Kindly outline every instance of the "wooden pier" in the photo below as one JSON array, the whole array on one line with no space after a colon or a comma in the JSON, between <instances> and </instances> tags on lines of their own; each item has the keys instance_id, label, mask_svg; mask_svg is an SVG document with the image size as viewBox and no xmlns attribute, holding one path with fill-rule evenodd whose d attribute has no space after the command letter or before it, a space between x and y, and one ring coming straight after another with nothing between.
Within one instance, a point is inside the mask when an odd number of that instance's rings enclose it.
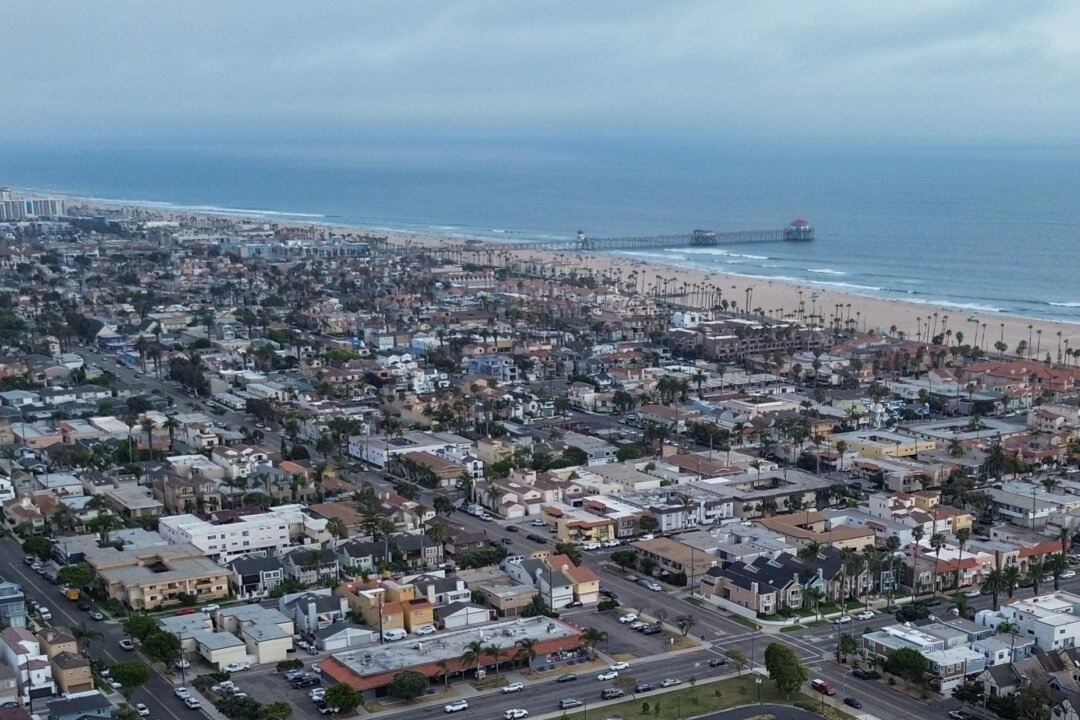
<instances>
[{"instance_id":1,"label":"wooden pier","mask_svg":"<svg viewBox=\"0 0 1080 720\"><path fill-rule=\"evenodd\" d=\"M579 231L577 239L520 244L521 248L564 252L568 251L599 252L626 250L668 249L758 243L769 243L787 241L804 242L814 240L814 230L806 221L798 219L786 228L777 230L754 230L717 233L709 230L697 230L687 234L640 237L605 238L592 238Z\"/></svg>"}]
</instances>

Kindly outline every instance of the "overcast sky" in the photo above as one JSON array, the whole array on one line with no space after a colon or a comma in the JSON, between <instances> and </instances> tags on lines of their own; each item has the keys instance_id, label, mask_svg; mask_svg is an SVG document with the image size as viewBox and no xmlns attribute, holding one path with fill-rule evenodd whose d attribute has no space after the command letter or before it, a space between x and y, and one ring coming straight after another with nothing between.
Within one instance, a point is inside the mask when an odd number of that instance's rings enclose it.
<instances>
[{"instance_id":1,"label":"overcast sky","mask_svg":"<svg viewBox=\"0 0 1080 720\"><path fill-rule=\"evenodd\" d=\"M0 8L0 58L4 91L0 105L0 141L255 139L349 139L371 137L653 136L875 139L1073 140L1080 112L1080 3L923 0L900 2L626 2L539 2L523 0L456 2L275 1L239 2L5 0Z\"/></svg>"}]
</instances>

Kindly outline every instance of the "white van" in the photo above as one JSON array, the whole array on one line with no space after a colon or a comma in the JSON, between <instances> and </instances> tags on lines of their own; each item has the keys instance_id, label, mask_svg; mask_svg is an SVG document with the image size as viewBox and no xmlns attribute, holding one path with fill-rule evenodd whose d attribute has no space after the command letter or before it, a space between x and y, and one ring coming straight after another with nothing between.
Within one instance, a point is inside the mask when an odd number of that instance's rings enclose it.
<instances>
[{"instance_id":1,"label":"white van","mask_svg":"<svg viewBox=\"0 0 1080 720\"><path fill-rule=\"evenodd\" d=\"M384 641L389 642L397 641L405 639L408 634L406 630L402 629L391 629L383 631L382 636Z\"/></svg>"}]
</instances>

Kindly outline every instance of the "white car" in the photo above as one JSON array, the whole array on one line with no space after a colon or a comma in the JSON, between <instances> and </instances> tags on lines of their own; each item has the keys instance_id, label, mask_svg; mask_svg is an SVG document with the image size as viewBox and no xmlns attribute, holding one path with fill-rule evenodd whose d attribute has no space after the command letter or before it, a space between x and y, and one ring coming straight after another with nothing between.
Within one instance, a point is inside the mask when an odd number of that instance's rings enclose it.
<instances>
[{"instance_id":1,"label":"white car","mask_svg":"<svg viewBox=\"0 0 1080 720\"><path fill-rule=\"evenodd\" d=\"M201 608L202 612L207 614L218 611L221 607L217 604L210 604Z\"/></svg>"},{"instance_id":2,"label":"white car","mask_svg":"<svg viewBox=\"0 0 1080 720\"><path fill-rule=\"evenodd\" d=\"M976 598L980 597L981 593L980 589L973 589L964 593L964 596L968 598Z\"/></svg>"},{"instance_id":3,"label":"white car","mask_svg":"<svg viewBox=\"0 0 1080 720\"><path fill-rule=\"evenodd\" d=\"M326 689L321 687L317 687L309 691L309 698L313 701L319 701L325 698Z\"/></svg>"},{"instance_id":4,"label":"white car","mask_svg":"<svg viewBox=\"0 0 1080 720\"><path fill-rule=\"evenodd\" d=\"M518 720L523 718L527 718L529 714L527 710L522 708L513 708L505 711L503 716L505 720Z\"/></svg>"},{"instance_id":5,"label":"white car","mask_svg":"<svg viewBox=\"0 0 1080 720\"><path fill-rule=\"evenodd\" d=\"M190 696L190 693L186 687L182 686L179 686L174 689L174 695L179 698L185 698Z\"/></svg>"},{"instance_id":6,"label":"white car","mask_svg":"<svg viewBox=\"0 0 1080 720\"><path fill-rule=\"evenodd\" d=\"M547 524L542 520L538 519L534 519L530 524L531 526L536 527L543 527Z\"/></svg>"},{"instance_id":7,"label":"white car","mask_svg":"<svg viewBox=\"0 0 1080 720\"><path fill-rule=\"evenodd\" d=\"M1067 569L1059 574L1059 579L1070 579L1076 577L1076 572L1071 569Z\"/></svg>"},{"instance_id":8,"label":"white car","mask_svg":"<svg viewBox=\"0 0 1080 720\"><path fill-rule=\"evenodd\" d=\"M191 662L182 659L175 664L175 667L178 668L186 669L191 667Z\"/></svg>"},{"instance_id":9,"label":"white car","mask_svg":"<svg viewBox=\"0 0 1080 720\"><path fill-rule=\"evenodd\" d=\"M149 709L144 703L138 703L133 706L135 710L140 716L144 717L148 716L150 713Z\"/></svg>"},{"instance_id":10,"label":"white car","mask_svg":"<svg viewBox=\"0 0 1080 720\"><path fill-rule=\"evenodd\" d=\"M664 680L659 684L663 688L667 688L676 686L681 684L681 680L673 678L669 678Z\"/></svg>"},{"instance_id":11,"label":"white car","mask_svg":"<svg viewBox=\"0 0 1080 720\"><path fill-rule=\"evenodd\" d=\"M602 545L598 542L591 542L583 545L582 549L586 551L593 551L601 549Z\"/></svg>"},{"instance_id":12,"label":"white car","mask_svg":"<svg viewBox=\"0 0 1080 720\"><path fill-rule=\"evenodd\" d=\"M122 649L129 651L135 650L135 645L132 639L125 639L119 640L119 644Z\"/></svg>"},{"instance_id":13,"label":"white car","mask_svg":"<svg viewBox=\"0 0 1080 720\"><path fill-rule=\"evenodd\" d=\"M413 634L419 636L425 636L433 634L436 632L436 628L429 624L419 626L413 630Z\"/></svg>"},{"instance_id":14,"label":"white car","mask_svg":"<svg viewBox=\"0 0 1080 720\"><path fill-rule=\"evenodd\" d=\"M123 686L121 683L114 679L108 677L107 682L112 689L119 691Z\"/></svg>"},{"instance_id":15,"label":"white car","mask_svg":"<svg viewBox=\"0 0 1080 720\"><path fill-rule=\"evenodd\" d=\"M311 670L316 673L322 673L321 668L318 663L313 663L311 666Z\"/></svg>"},{"instance_id":16,"label":"white car","mask_svg":"<svg viewBox=\"0 0 1080 720\"><path fill-rule=\"evenodd\" d=\"M201 702L197 699L193 697L189 696L184 698L183 703L190 709L197 709L201 708Z\"/></svg>"},{"instance_id":17,"label":"white car","mask_svg":"<svg viewBox=\"0 0 1080 720\"><path fill-rule=\"evenodd\" d=\"M624 661L620 661L609 666L609 670L616 671L626 670L630 668L629 662Z\"/></svg>"},{"instance_id":18,"label":"white car","mask_svg":"<svg viewBox=\"0 0 1080 720\"><path fill-rule=\"evenodd\" d=\"M596 680L601 681L607 681L616 679L619 675L618 671L610 670L599 673Z\"/></svg>"},{"instance_id":19,"label":"white car","mask_svg":"<svg viewBox=\"0 0 1080 720\"><path fill-rule=\"evenodd\" d=\"M444 713L450 713L467 710L469 705L466 700L457 700L444 705Z\"/></svg>"},{"instance_id":20,"label":"white car","mask_svg":"<svg viewBox=\"0 0 1080 720\"><path fill-rule=\"evenodd\" d=\"M859 620L868 620L872 619L875 615L874 611L865 610L856 614L854 617Z\"/></svg>"},{"instance_id":21,"label":"white car","mask_svg":"<svg viewBox=\"0 0 1080 720\"><path fill-rule=\"evenodd\" d=\"M234 662L226 665L224 669L230 673L237 672L245 671L250 669L250 663L246 662Z\"/></svg>"},{"instance_id":22,"label":"white car","mask_svg":"<svg viewBox=\"0 0 1080 720\"><path fill-rule=\"evenodd\" d=\"M622 544L617 540L611 540L602 543L602 548L611 548L618 547Z\"/></svg>"},{"instance_id":23,"label":"white car","mask_svg":"<svg viewBox=\"0 0 1080 720\"><path fill-rule=\"evenodd\" d=\"M524 685L520 682L513 682L506 685L501 689L504 694L511 693L519 692L524 689Z\"/></svg>"},{"instance_id":24,"label":"white car","mask_svg":"<svg viewBox=\"0 0 1080 720\"><path fill-rule=\"evenodd\" d=\"M637 620L637 616L633 613L629 613L620 617L617 622L624 624L633 622Z\"/></svg>"},{"instance_id":25,"label":"white car","mask_svg":"<svg viewBox=\"0 0 1080 720\"><path fill-rule=\"evenodd\" d=\"M833 620L833 623L838 625L852 623L852 617L848 615L842 615Z\"/></svg>"}]
</instances>

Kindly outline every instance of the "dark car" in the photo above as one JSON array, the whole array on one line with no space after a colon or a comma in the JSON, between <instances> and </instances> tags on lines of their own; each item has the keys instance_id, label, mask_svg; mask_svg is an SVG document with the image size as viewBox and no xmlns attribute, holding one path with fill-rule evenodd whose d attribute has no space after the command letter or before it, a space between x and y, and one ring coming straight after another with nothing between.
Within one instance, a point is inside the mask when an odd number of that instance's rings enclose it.
<instances>
[{"instance_id":1,"label":"dark car","mask_svg":"<svg viewBox=\"0 0 1080 720\"><path fill-rule=\"evenodd\" d=\"M642 630L643 635L653 635L661 633L662 629L661 625L657 624L655 625L649 626Z\"/></svg>"},{"instance_id":2,"label":"dark car","mask_svg":"<svg viewBox=\"0 0 1080 720\"><path fill-rule=\"evenodd\" d=\"M858 698L852 697L845 697L843 701L846 705L857 709L862 708L862 703Z\"/></svg>"},{"instance_id":3,"label":"dark car","mask_svg":"<svg viewBox=\"0 0 1080 720\"><path fill-rule=\"evenodd\" d=\"M577 675L572 673L568 673L560 676L556 679L556 682L561 683L575 681L579 678Z\"/></svg>"},{"instance_id":4,"label":"dark car","mask_svg":"<svg viewBox=\"0 0 1080 720\"><path fill-rule=\"evenodd\" d=\"M919 605L920 604L926 607L932 607L940 605L944 602L941 598L932 598L925 600L919 601Z\"/></svg>"},{"instance_id":5,"label":"dark car","mask_svg":"<svg viewBox=\"0 0 1080 720\"><path fill-rule=\"evenodd\" d=\"M516 533L519 532L519 527L515 525L509 525L505 527L508 532Z\"/></svg>"},{"instance_id":6,"label":"dark car","mask_svg":"<svg viewBox=\"0 0 1080 720\"><path fill-rule=\"evenodd\" d=\"M291 686L296 689L306 688L316 686L321 684L319 679L314 677L310 677L306 678L302 678L292 681Z\"/></svg>"},{"instance_id":7,"label":"dark car","mask_svg":"<svg viewBox=\"0 0 1080 720\"><path fill-rule=\"evenodd\" d=\"M513 541L512 540L511 538L502 538L502 543L505 545L511 545Z\"/></svg>"},{"instance_id":8,"label":"dark car","mask_svg":"<svg viewBox=\"0 0 1080 720\"><path fill-rule=\"evenodd\" d=\"M727 665L728 661L724 658L714 658L709 661L709 667L721 667Z\"/></svg>"},{"instance_id":9,"label":"dark car","mask_svg":"<svg viewBox=\"0 0 1080 720\"><path fill-rule=\"evenodd\" d=\"M88 611L92 608L89 602L84 601L78 604L78 609L82 611Z\"/></svg>"},{"instance_id":10,"label":"dark car","mask_svg":"<svg viewBox=\"0 0 1080 720\"><path fill-rule=\"evenodd\" d=\"M530 534L526 536L530 540L542 544L547 544L547 538L534 534Z\"/></svg>"},{"instance_id":11,"label":"dark car","mask_svg":"<svg viewBox=\"0 0 1080 720\"><path fill-rule=\"evenodd\" d=\"M616 599L617 595L613 590L602 588L598 591L600 595L602 595L610 599Z\"/></svg>"},{"instance_id":12,"label":"dark car","mask_svg":"<svg viewBox=\"0 0 1080 720\"><path fill-rule=\"evenodd\" d=\"M858 679L867 680L873 680L879 678L880 674L875 671L870 671L860 668L852 671L852 676Z\"/></svg>"},{"instance_id":13,"label":"dark car","mask_svg":"<svg viewBox=\"0 0 1080 720\"><path fill-rule=\"evenodd\" d=\"M635 687L634 692L637 693L649 692L655 689L655 685L648 683L640 683Z\"/></svg>"}]
</instances>

